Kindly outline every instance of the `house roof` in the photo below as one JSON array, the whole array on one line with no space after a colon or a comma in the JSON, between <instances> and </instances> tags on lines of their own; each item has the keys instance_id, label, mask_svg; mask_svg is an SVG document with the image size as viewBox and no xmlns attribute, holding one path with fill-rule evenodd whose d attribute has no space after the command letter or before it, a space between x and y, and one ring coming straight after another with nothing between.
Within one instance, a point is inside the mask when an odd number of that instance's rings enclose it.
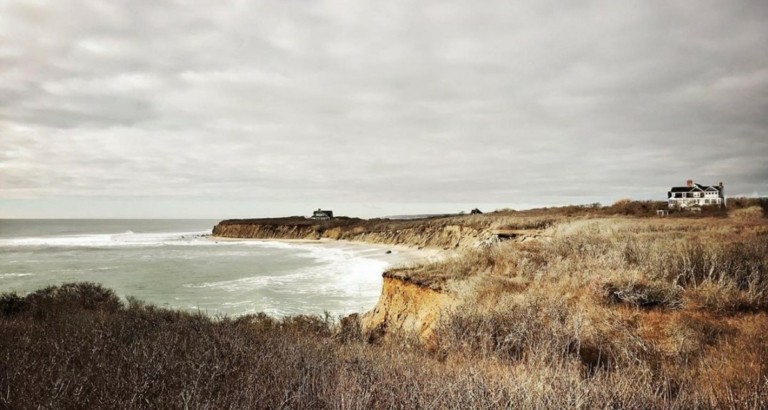
<instances>
[{"instance_id":1,"label":"house roof","mask_svg":"<svg viewBox=\"0 0 768 410\"><path fill-rule=\"evenodd\" d=\"M333 216L333 212L330 210L323 210L319 209L313 212L313 216L317 217L328 216L326 217L331 217Z\"/></svg>"},{"instance_id":2,"label":"house roof","mask_svg":"<svg viewBox=\"0 0 768 410\"><path fill-rule=\"evenodd\" d=\"M669 192L674 193L692 192L701 191L720 191L720 188L716 186L704 186L699 184L695 184L689 188L688 186L672 187Z\"/></svg>"},{"instance_id":3,"label":"house roof","mask_svg":"<svg viewBox=\"0 0 768 410\"><path fill-rule=\"evenodd\" d=\"M719 188L716 186L707 186L696 183L695 186L696 186L701 189L707 191L719 191Z\"/></svg>"}]
</instances>

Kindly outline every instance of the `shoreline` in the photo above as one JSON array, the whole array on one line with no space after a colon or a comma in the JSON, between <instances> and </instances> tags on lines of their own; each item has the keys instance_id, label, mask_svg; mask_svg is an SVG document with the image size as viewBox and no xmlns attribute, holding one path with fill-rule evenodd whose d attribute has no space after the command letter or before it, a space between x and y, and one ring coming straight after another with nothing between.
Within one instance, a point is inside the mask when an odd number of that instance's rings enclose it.
<instances>
[{"instance_id":1,"label":"shoreline","mask_svg":"<svg viewBox=\"0 0 768 410\"><path fill-rule=\"evenodd\" d=\"M387 263L387 268L423 264L439 261L447 257L449 251L431 248L417 248L405 245L395 245L358 241L340 240L328 238L314 239L288 239L266 238L240 238L209 236L208 239L219 242L258 241L311 245L334 249L356 248L354 249L346 249L363 258L376 260Z\"/></svg>"}]
</instances>

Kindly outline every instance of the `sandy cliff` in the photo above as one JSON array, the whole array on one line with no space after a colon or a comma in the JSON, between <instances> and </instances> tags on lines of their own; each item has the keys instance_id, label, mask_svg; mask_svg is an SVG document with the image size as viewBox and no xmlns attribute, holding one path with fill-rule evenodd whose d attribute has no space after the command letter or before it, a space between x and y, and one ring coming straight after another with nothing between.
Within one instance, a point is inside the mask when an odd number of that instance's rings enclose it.
<instances>
[{"instance_id":1,"label":"sandy cliff","mask_svg":"<svg viewBox=\"0 0 768 410\"><path fill-rule=\"evenodd\" d=\"M275 239L319 239L323 238L381 244L450 250L470 249L506 240L521 242L540 237L541 230L517 230L492 228L487 224L478 223L479 219L443 218L405 221L397 220L364 220L353 218L335 218L329 221L319 221L298 217L270 219L230 220L220 222L213 230L213 236L236 238ZM362 328L369 340L374 341L389 334L397 333L417 336L421 341L429 342L433 338L435 327L442 313L458 305L458 297L443 289L414 281L407 276L385 271L382 292L375 308L362 316L361 321Z\"/></svg>"},{"instance_id":2,"label":"sandy cliff","mask_svg":"<svg viewBox=\"0 0 768 410\"><path fill-rule=\"evenodd\" d=\"M457 299L452 295L444 290L431 288L399 278L390 276L385 273L382 291L377 305L370 311L364 314L361 319L361 328L368 341L374 342L381 338L392 334L411 335L428 344L433 341L435 328L442 314L457 304Z\"/></svg>"},{"instance_id":3,"label":"sandy cliff","mask_svg":"<svg viewBox=\"0 0 768 410\"><path fill-rule=\"evenodd\" d=\"M213 236L236 238L275 239L319 239L324 238L382 244L401 245L416 247L427 247L443 249L472 248L485 243L490 243L498 239L495 233L485 229L461 225L442 220L418 221L402 221L342 219L325 222L294 218L281 218L265 220L234 220L222 221L213 228Z\"/></svg>"},{"instance_id":4,"label":"sandy cliff","mask_svg":"<svg viewBox=\"0 0 768 410\"><path fill-rule=\"evenodd\" d=\"M220 224L215 225L212 232L213 236L232 238L276 239L320 239L321 233L316 226L312 225L280 224Z\"/></svg>"},{"instance_id":5,"label":"sandy cliff","mask_svg":"<svg viewBox=\"0 0 768 410\"><path fill-rule=\"evenodd\" d=\"M214 227L212 235L221 237L267 239L319 239L324 238L380 244L401 245L422 248L453 249L467 249L498 241L496 233L485 229L457 224L450 220L404 221L344 219L322 222L300 218L281 218L265 220L235 220L223 221ZM361 316L362 329L367 338L373 341L390 334L413 335L428 343L433 337L435 327L442 312L456 304L454 296L444 290L430 287L385 271L382 292L375 308Z\"/></svg>"}]
</instances>

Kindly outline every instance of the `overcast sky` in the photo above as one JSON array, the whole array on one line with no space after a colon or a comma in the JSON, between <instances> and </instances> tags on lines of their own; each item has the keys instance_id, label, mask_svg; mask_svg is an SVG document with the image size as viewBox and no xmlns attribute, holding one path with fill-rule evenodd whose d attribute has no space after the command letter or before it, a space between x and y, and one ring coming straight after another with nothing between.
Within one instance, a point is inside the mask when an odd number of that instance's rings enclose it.
<instances>
[{"instance_id":1,"label":"overcast sky","mask_svg":"<svg viewBox=\"0 0 768 410\"><path fill-rule=\"evenodd\" d=\"M728 195L768 195L768 3L764 1L605 1L601 2L519 1L325 1L303 0L247 1L136 1L0 0L0 217L194 217L217 218L306 214L318 207L333 208L337 213L366 216L448 211L600 202L607 204L624 197L666 200L666 190L690 178L705 184L724 182Z\"/></svg>"}]
</instances>

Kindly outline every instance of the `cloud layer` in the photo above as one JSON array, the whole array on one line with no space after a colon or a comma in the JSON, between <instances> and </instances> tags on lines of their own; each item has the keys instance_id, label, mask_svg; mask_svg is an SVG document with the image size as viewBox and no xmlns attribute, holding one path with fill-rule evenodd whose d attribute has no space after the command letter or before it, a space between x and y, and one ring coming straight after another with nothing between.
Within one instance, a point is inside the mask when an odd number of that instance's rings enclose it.
<instances>
[{"instance_id":1,"label":"cloud layer","mask_svg":"<svg viewBox=\"0 0 768 410\"><path fill-rule=\"evenodd\" d=\"M589 2L569 7L557 2L384 1L380 2L298 0L197 2L165 1L10 1L0 3L0 204L10 208L57 198L160 198L171 213L174 200L216 199L221 204L240 201L340 204L413 203L472 203L545 204L603 202L623 197L664 199L667 188L692 178L703 183L725 182L729 193L768 195L768 4L762 1ZM39 210L40 216L59 216L52 210ZM214 216L201 205L200 216Z\"/></svg>"}]
</instances>

